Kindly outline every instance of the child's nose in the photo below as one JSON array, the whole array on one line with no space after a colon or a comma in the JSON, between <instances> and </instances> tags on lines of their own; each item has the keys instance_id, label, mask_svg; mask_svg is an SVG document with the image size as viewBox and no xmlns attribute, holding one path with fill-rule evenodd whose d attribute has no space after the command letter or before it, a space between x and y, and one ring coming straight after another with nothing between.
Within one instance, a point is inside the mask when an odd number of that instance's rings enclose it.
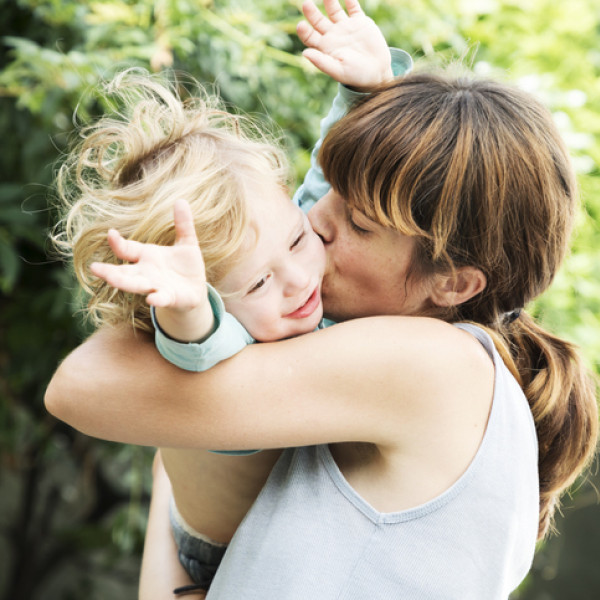
<instances>
[{"instance_id":1,"label":"child's nose","mask_svg":"<svg viewBox=\"0 0 600 600\"><path fill-rule=\"evenodd\" d=\"M299 260L290 260L286 270L284 288L284 296L291 296L307 288L311 281L311 270Z\"/></svg>"}]
</instances>

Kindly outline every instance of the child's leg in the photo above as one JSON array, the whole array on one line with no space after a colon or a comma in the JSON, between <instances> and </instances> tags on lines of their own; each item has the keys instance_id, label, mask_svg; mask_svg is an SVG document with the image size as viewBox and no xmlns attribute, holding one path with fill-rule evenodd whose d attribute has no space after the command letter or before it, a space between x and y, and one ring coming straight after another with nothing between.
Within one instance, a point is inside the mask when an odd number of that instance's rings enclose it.
<instances>
[{"instance_id":1,"label":"child's leg","mask_svg":"<svg viewBox=\"0 0 600 600\"><path fill-rule=\"evenodd\" d=\"M171 531L168 515L168 509L171 496L171 485L161 462L160 453L157 453L153 468L153 482L152 495L141 569L139 592L139 600L163 600L174 598L173 589L191 584L191 580L177 559L177 549ZM189 599L200 600L205 597L205 592L197 592Z\"/></svg>"},{"instance_id":2,"label":"child's leg","mask_svg":"<svg viewBox=\"0 0 600 600\"><path fill-rule=\"evenodd\" d=\"M225 544L230 541L236 529L258 495L282 450L269 450L246 456L235 456L216 454L204 450L172 449L162 448L161 452L165 467L172 485L175 503L179 513L189 527L217 543Z\"/></svg>"},{"instance_id":3,"label":"child's leg","mask_svg":"<svg viewBox=\"0 0 600 600\"><path fill-rule=\"evenodd\" d=\"M208 590L230 540L260 491L282 450L264 451L246 456L236 456L216 454L203 450L162 449L161 451L165 467L172 485L173 500L170 507L173 533L178 550L180 561L191 578L204 589Z\"/></svg>"}]
</instances>

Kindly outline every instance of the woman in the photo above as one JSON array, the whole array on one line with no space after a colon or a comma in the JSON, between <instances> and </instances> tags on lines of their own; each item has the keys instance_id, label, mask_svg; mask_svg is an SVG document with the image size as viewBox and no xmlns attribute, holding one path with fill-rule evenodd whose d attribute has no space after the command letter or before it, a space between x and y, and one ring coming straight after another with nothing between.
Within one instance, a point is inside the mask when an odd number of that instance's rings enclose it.
<instances>
[{"instance_id":1,"label":"woman","mask_svg":"<svg viewBox=\"0 0 600 600\"><path fill-rule=\"evenodd\" d=\"M208 598L506 598L527 574L537 541L547 533L560 495L586 466L596 444L597 412L594 387L573 347L540 328L522 307L548 287L565 254L577 205L575 180L567 154L547 111L529 96L502 84L419 73L386 85L359 103L326 137L318 157L331 190L309 211L310 223L326 244L327 266L322 291L325 315L341 323L328 329L289 340L252 346L204 374L188 374L164 363L148 338L122 330L100 330L63 362L49 386L46 401L50 412L90 435L136 444L223 449L286 448L233 540L218 571ZM337 17L316 26L315 48L320 44Z\"/></svg>"}]
</instances>

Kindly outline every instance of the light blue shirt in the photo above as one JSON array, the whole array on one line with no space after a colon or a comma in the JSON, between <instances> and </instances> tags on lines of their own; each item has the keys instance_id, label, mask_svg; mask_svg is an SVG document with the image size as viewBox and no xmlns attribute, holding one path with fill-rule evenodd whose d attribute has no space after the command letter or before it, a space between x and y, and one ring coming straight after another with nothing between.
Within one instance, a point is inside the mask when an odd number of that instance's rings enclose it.
<instances>
[{"instance_id":1,"label":"light blue shirt","mask_svg":"<svg viewBox=\"0 0 600 600\"><path fill-rule=\"evenodd\" d=\"M254 339L234 316L227 312L222 299L213 286L207 284L209 301L215 318L215 328L212 334L204 341L200 343L186 343L177 341L168 336L160 327L157 321L153 306L151 311L152 319L155 329L155 344L160 354L170 362L182 369L197 372L208 370L219 362L234 355L248 345L254 343Z\"/></svg>"}]
</instances>

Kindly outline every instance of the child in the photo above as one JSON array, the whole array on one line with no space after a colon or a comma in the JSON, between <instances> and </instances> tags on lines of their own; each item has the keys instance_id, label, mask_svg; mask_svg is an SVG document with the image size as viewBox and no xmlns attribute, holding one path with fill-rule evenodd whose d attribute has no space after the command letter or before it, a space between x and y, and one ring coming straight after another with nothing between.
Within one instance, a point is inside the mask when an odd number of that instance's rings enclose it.
<instances>
[{"instance_id":1,"label":"child","mask_svg":"<svg viewBox=\"0 0 600 600\"><path fill-rule=\"evenodd\" d=\"M285 193L288 174L282 151L254 132L252 137L243 131L241 119L210 105L208 100L183 103L174 91L150 77L125 71L108 88L128 117L104 117L87 131L70 167L77 174L74 201L68 197L67 166L61 174L61 188L68 207L64 247L72 247L74 267L81 283L90 294L88 310L96 323L129 323L141 330L151 330L149 305L155 306L159 324L173 338L184 341L201 340L213 327L213 313L206 288L219 315L220 332L228 325L246 345L250 334L261 342L315 330L321 319L320 285L324 268L324 248L302 212ZM176 504L189 525L218 542L227 543L277 456L271 451L240 459L211 455L203 451L165 448L162 454L172 482ZM202 511L200 523L192 511L202 492L210 490L213 512ZM216 288L240 322L223 313L223 305ZM113 254L133 264L118 266L108 264ZM235 335L219 337L224 344L236 340ZM223 349L213 335L211 348ZM120 237L117 230L129 236L129 241ZM199 370L213 365L203 362Z\"/></svg>"},{"instance_id":2,"label":"child","mask_svg":"<svg viewBox=\"0 0 600 600\"><path fill-rule=\"evenodd\" d=\"M110 87L133 116L128 120L102 119L88 134L79 153L79 164L88 169L79 180L80 195L70 209L67 229L78 276L91 295L89 310L98 323L132 322L138 328L148 329L148 310L141 297L152 307L157 345L161 353L181 367L199 372L213 366L253 341L273 341L313 331L321 322L320 284L324 267L323 246L300 209L286 198L284 162L278 149L243 136L238 130L239 119L207 107L205 102L183 105L173 92L148 78L130 73L121 75ZM270 451L238 460L195 450L163 448L161 453L173 486L172 516L182 561L196 582L207 589L224 548L261 487L280 452ZM337 77L358 87L371 86L393 76L389 51L377 27L359 11L352 20L354 61L344 67L361 77L352 79L342 73ZM302 189L302 199L316 198L323 181L314 168ZM323 128L335 119L354 96L347 88ZM403 72L411 65L408 55L395 50L395 72ZM109 227L108 243L117 258L130 264L115 265L101 234ZM369 76L364 75L357 59L370 61ZM307 5L307 18L312 21L318 16L314 5ZM185 346L182 353L173 341L205 343ZM174 198L174 229L167 217ZM222 453L250 455L255 450L236 450ZM325 56L312 55L316 63ZM105 179L98 187L98 173ZM89 278L87 267L97 279Z\"/></svg>"}]
</instances>

